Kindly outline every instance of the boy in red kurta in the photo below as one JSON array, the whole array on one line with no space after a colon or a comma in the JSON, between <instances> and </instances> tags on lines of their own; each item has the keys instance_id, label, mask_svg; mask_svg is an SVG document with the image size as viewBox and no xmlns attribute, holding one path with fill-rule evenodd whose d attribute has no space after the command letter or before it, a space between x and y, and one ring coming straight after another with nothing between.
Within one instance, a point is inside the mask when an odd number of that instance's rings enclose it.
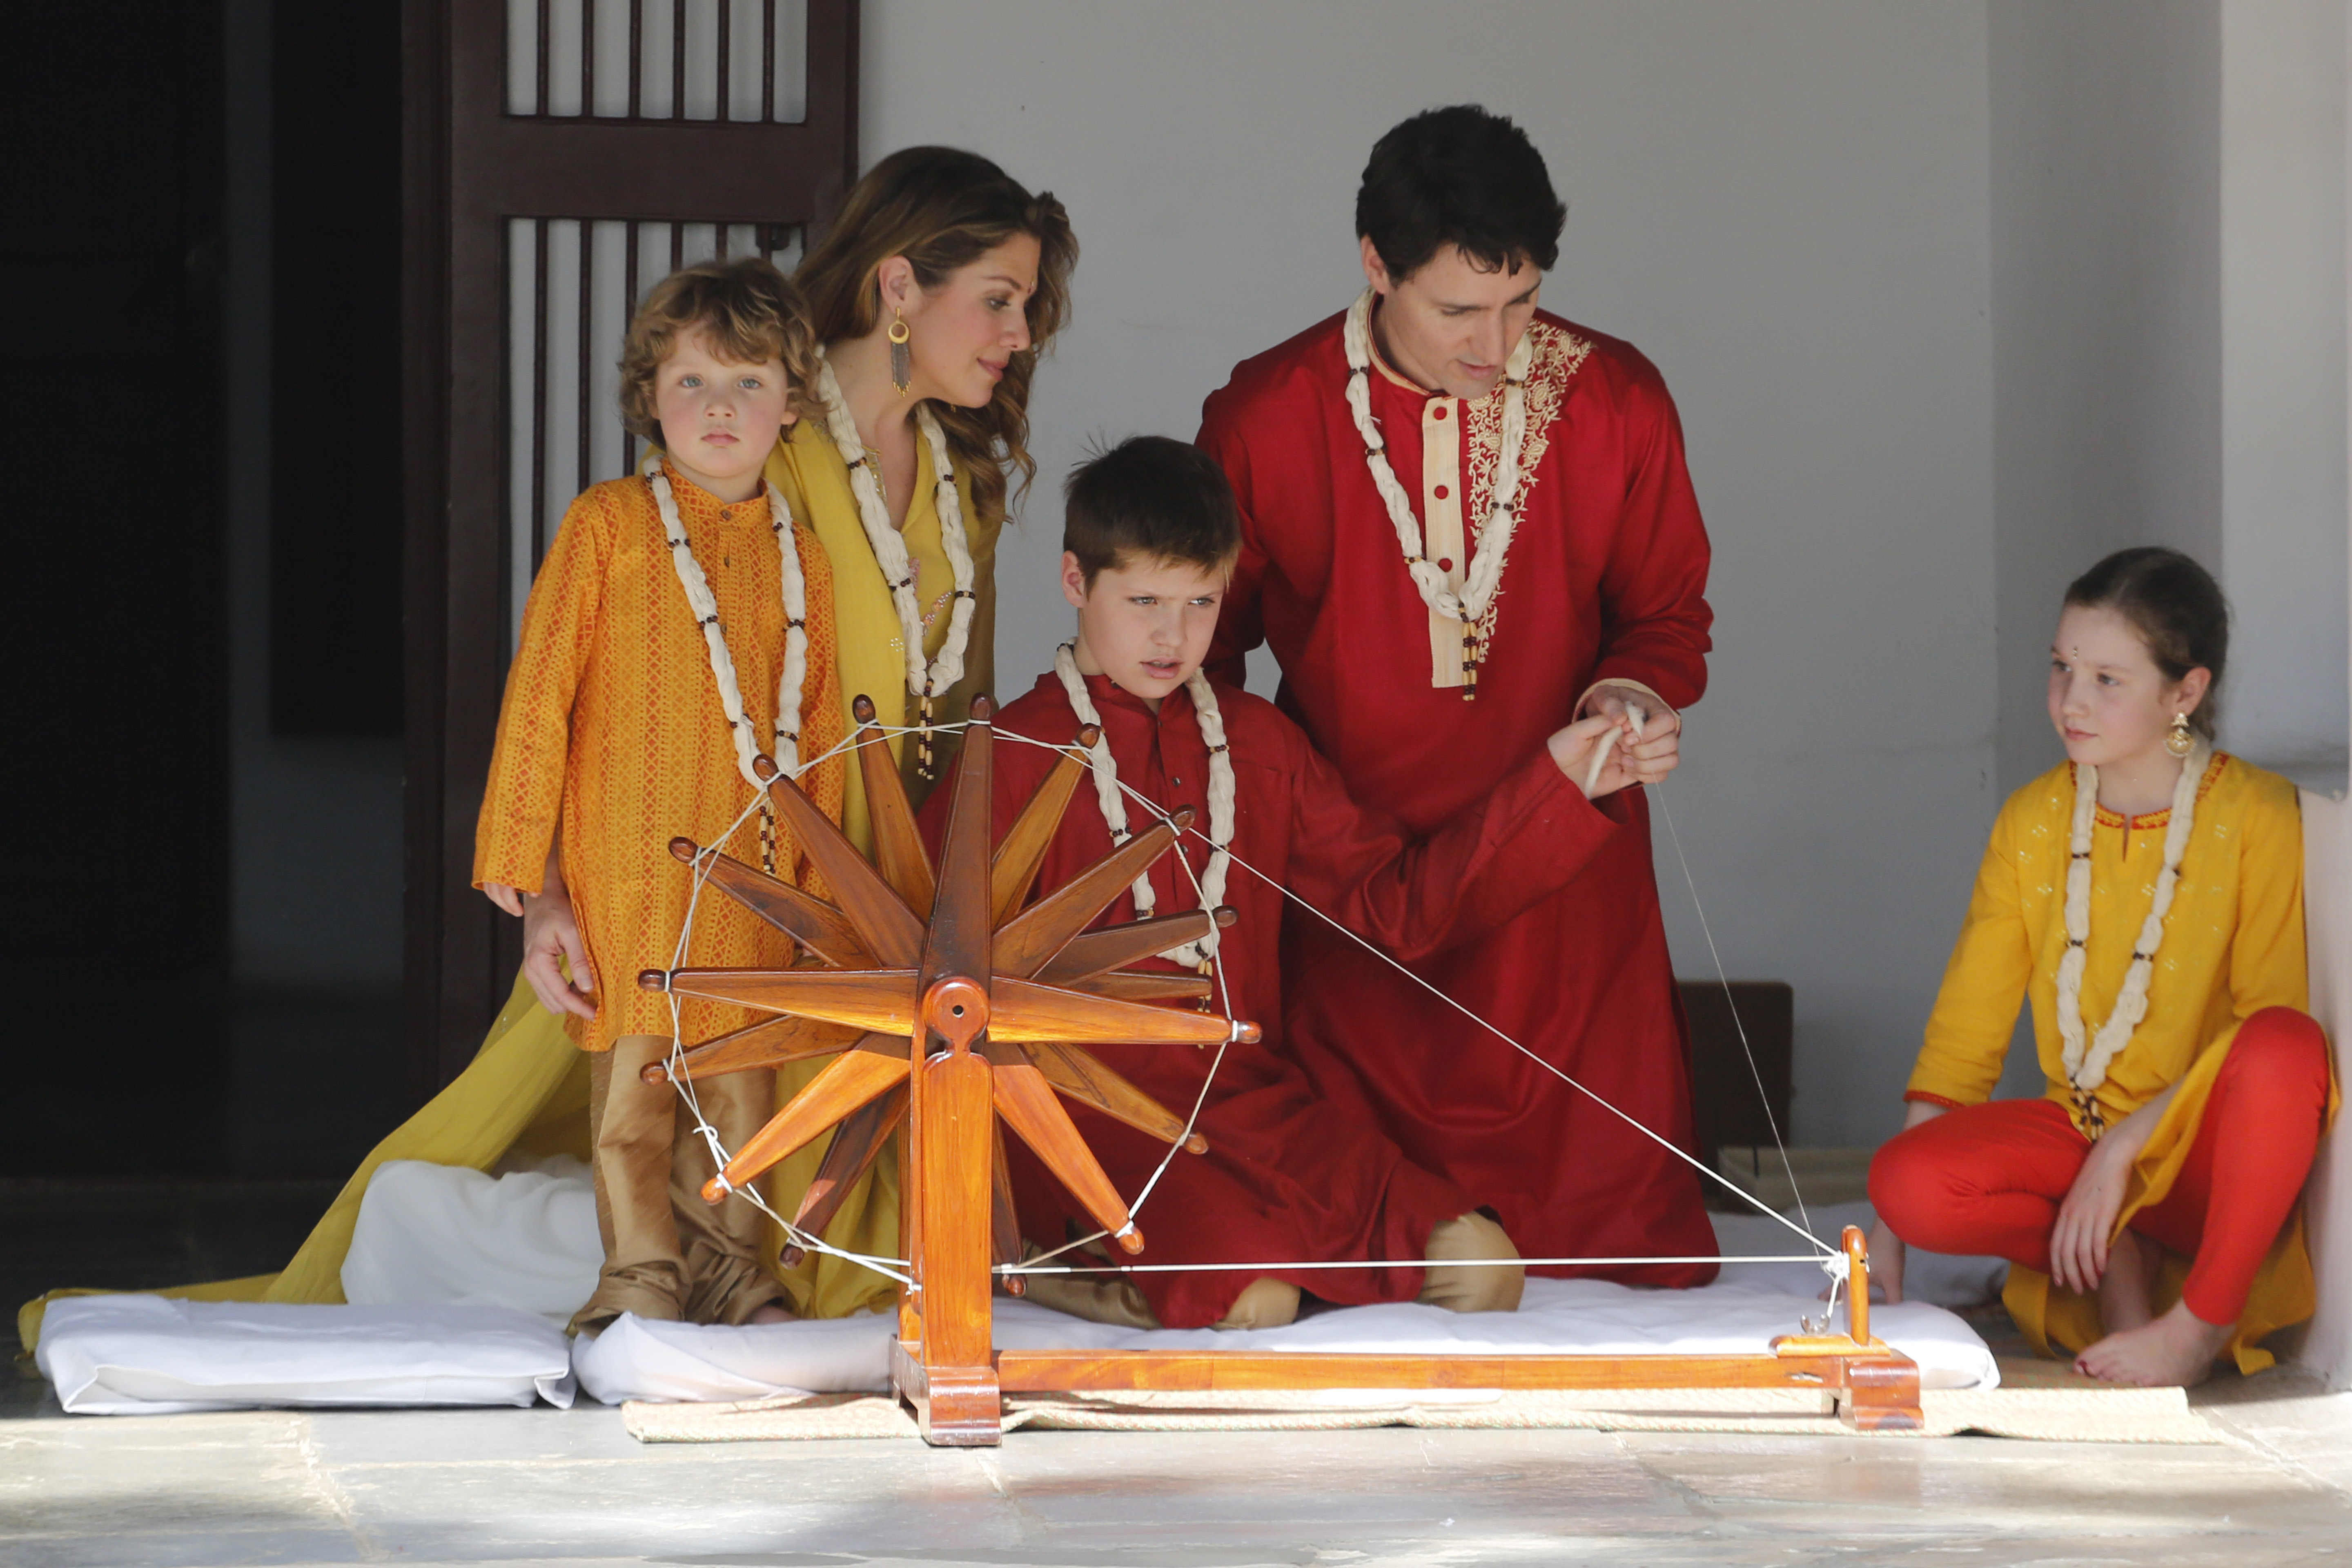
<instances>
[{"instance_id":1,"label":"boy in red kurta","mask_svg":"<svg viewBox=\"0 0 2352 1568\"><path fill-rule=\"evenodd\" d=\"M1239 919L1210 941L1229 1011L1265 1026L1266 1043L1213 1051L1155 1045L1097 1047L1102 1060L1181 1116L1198 1102L1208 1154L1176 1153L1146 1203L1150 1263L1265 1261L1265 1272L1144 1273L1099 1287L1032 1275L1032 1294L1044 1304L1136 1325L1269 1327L1295 1315L1300 1288L1343 1304L1420 1299L1466 1311L1516 1307L1521 1271L1444 1261L1516 1258L1504 1229L1476 1209L1481 1198L1412 1164L1369 1122L1323 1100L1281 1052L1284 889L1384 949L1417 958L1492 928L1547 894L1626 833L1628 795L1612 793L1672 765L1672 737L1612 757L1590 803L1579 788L1592 749L1619 721L1601 717L1567 728L1433 834L1416 839L1386 816L1360 808L1301 731L1267 702L1200 676L1239 534L1229 486L1198 449L1161 437L1138 437L1078 468L1069 483L1063 588L1079 613L1079 634L1034 690L1000 711L998 732L1066 746L1084 721L1101 725L1094 788L1080 786L1046 855L1039 887L1057 887L1113 847L1111 811L1139 829L1156 810L1200 805L1206 837L1231 851L1227 864L1197 832L1181 841L1190 876L1167 855L1149 873L1150 913L1229 904ZM1132 1201L1169 1152L1146 1135L1075 1104L1071 1113L1119 1191ZM1080 1206L1032 1159L1013 1154L1015 1194L1031 1240L1058 1247L1070 1225L1092 1229ZM1002 834L1057 759L1046 747L1008 743L996 748L995 826ZM1432 1266L1337 1270L1284 1269L1284 1263L1428 1259ZM1133 891L1105 912L1105 924L1139 918Z\"/></svg>"},{"instance_id":2,"label":"boy in red kurta","mask_svg":"<svg viewBox=\"0 0 2352 1568\"><path fill-rule=\"evenodd\" d=\"M1633 347L1536 309L1564 217L1538 153L1507 120L1460 106L1415 116L1381 138L1365 172L1356 215L1368 289L1353 308L1241 364L1205 405L1198 443L1221 463L1238 496L1244 541L1209 668L1238 685L1244 652L1265 643L1281 664L1280 702L1365 804L1423 835L1449 821L1572 716L1643 707L1653 735L1673 731L1706 686L1708 546L1686 470L1675 407L1657 370ZM1548 1071L1465 1021L1444 997L1494 1023L1659 1136L1688 1148L1692 1132L1685 1038L1653 872L1645 802L1624 800L1625 824L1574 880L1491 931L1412 964L1428 989L1296 915L1286 1047L1320 1089L1372 1120L1415 1162L1480 1195L1530 1255L1710 1256L1715 1245L1694 1170ZM1543 1269L1681 1287L1713 1278L1711 1263Z\"/></svg>"}]
</instances>

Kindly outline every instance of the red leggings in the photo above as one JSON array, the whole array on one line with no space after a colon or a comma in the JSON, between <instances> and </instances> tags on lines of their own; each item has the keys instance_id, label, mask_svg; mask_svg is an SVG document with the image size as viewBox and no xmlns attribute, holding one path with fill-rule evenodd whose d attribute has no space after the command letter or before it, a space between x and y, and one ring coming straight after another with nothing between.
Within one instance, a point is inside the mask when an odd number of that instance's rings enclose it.
<instances>
[{"instance_id":1,"label":"red leggings","mask_svg":"<svg viewBox=\"0 0 2352 1568\"><path fill-rule=\"evenodd\" d=\"M2210 1324L2236 1322L2255 1275L2297 1199L2315 1154L2329 1089L2327 1047L2318 1024L2300 1011L2274 1006L2247 1018L2229 1048L2185 1163L2165 1199L2135 1214L2129 1228L2193 1260L2182 1295L2191 1312ZM1994 1255L2047 1274L2054 1218L2091 1147L2057 1101L1998 1100L1950 1110L1889 1141L1873 1160L1868 1188L1878 1215L1906 1243L1932 1252L1967 1256Z\"/></svg>"}]
</instances>

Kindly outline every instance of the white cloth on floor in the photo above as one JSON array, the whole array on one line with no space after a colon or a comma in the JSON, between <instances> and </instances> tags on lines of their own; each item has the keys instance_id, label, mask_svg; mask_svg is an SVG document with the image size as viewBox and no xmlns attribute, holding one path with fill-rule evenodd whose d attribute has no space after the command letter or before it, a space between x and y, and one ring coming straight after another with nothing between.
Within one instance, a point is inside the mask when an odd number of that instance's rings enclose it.
<instances>
[{"instance_id":1,"label":"white cloth on floor","mask_svg":"<svg viewBox=\"0 0 2352 1568\"><path fill-rule=\"evenodd\" d=\"M594 1291L603 1258L591 1176L585 1164L565 1155L497 1176L467 1168L409 1161L388 1162L377 1169L363 1197L341 1277L347 1302L367 1305L439 1304L500 1307L536 1314L561 1329Z\"/></svg>"},{"instance_id":2,"label":"white cloth on floor","mask_svg":"<svg viewBox=\"0 0 2352 1568\"><path fill-rule=\"evenodd\" d=\"M1727 1264L1716 1284L1696 1290L1642 1289L1597 1281L1531 1279L1518 1313L1463 1316L1410 1303L1327 1311L1284 1329L1244 1332L1120 1330L1075 1320L1016 1300L994 1303L999 1347L1205 1348L1406 1352L1641 1354L1756 1352L1823 1310L1816 1299L1826 1279L1816 1263ZM601 1257L589 1177L578 1162L561 1160L499 1176L405 1161L382 1166L367 1192L343 1277L348 1299L357 1302L501 1306L562 1323L593 1290ZM579 1386L599 1400L740 1400L793 1391L828 1393L886 1389L895 1313L836 1321L741 1327L699 1326L625 1318L572 1348ZM1942 1307L1972 1305L1996 1297L2005 1266L1998 1259L1950 1258L1913 1251L1906 1264L1907 1303L1873 1311L1874 1331L1920 1363L1925 1387L1993 1387L1999 1373L1983 1342ZM1720 1250L1736 1256L1801 1253L1802 1242L1769 1216L1714 1215ZM1833 1247L1843 1224L1870 1225L1867 1203L1813 1208L1812 1231Z\"/></svg>"},{"instance_id":3,"label":"white cloth on floor","mask_svg":"<svg viewBox=\"0 0 2352 1568\"><path fill-rule=\"evenodd\" d=\"M1600 1281L1529 1279L1517 1312L1459 1314L1412 1302L1322 1311L1285 1328L1258 1331L1135 1331L1083 1321L1022 1300L1000 1298L993 1302L994 1344L1000 1349L1239 1350L1378 1353L1659 1355L1764 1352L1774 1336L1800 1331L1799 1318L1824 1310L1812 1298L1823 1277L1808 1264L1810 1289L1793 1294L1762 1279L1737 1278L1698 1289L1648 1289ZM620 1319L597 1338L574 1342L574 1367L585 1393L608 1404L630 1398L671 1402L750 1399L787 1393L837 1393L886 1390L895 1313L837 1321L724 1328ZM1995 1388L2000 1373L1989 1348L1961 1319L1934 1305L1874 1308L1873 1333L1919 1363L1923 1388Z\"/></svg>"},{"instance_id":4,"label":"white cloth on floor","mask_svg":"<svg viewBox=\"0 0 2352 1568\"><path fill-rule=\"evenodd\" d=\"M501 1308L414 1305L398 1307L185 1301L142 1293L58 1299L47 1309L36 1358L68 1412L78 1414L163 1414L264 1406L533 1405L539 1398L568 1408L575 1391L564 1334L535 1316Z\"/></svg>"},{"instance_id":5,"label":"white cloth on floor","mask_svg":"<svg viewBox=\"0 0 2352 1568\"><path fill-rule=\"evenodd\" d=\"M897 1332L896 1310L848 1318L737 1327L652 1321L625 1313L594 1335L582 1334L572 1343L572 1366L583 1392L608 1405L634 1398L677 1402L755 1399L787 1390L824 1393L877 1391L888 1388L890 1348Z\"/></svg>"},{"instance_id":6,"label":"white cloth on floor","mask_svg":"<svg viewBox=\"0 0 2352 1568\"><path fill-rule=\"evenodd\" d=\"M1954 1310L1985 1305L2000 1299L2010 1264L1998 1257L1965 1257L1936 1254L1907 1247L1903 1279L1906 1300ZM1711 1215L1720 1252L1734 1256L1785 1253L1803 1246L1785 1226L1762 1213ZM1826 1279L1812 1263L1724 1266L1719 1282L1750 1284L1788 1291L1818 1291ZM1840 1247L1842 1228L1852 1224L1868 1233L1875 1215L1867 1200L1811 1207L1811 1232L1831 1247Z\"/></svg>"}]
</instances>

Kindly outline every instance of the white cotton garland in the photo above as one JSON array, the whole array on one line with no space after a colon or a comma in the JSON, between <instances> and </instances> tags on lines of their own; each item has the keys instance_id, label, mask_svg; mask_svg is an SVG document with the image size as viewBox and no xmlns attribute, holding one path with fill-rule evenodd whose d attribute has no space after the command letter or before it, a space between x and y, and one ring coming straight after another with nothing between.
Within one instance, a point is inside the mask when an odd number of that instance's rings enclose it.
<instances>
[{"instance_id":1,"label":"white cotton garland","mask_svg":"<svg viewBox=\"0 0 2352 1568\"><path fill-rule=\"evenodd\" d=\"M1197 669L1186 679L1201 733L1209 753L1207 797L1211 853L1201 879L1202 908L1213 910L1223 904L1234 831L1237 791L1228 742L1217 699L1207 679ZM1124 795L1106 736L1099 733L1088 757L1097 801L1115 845L1124 845L1131 837ZM1063 643L1056 650L1054 666L1080 722L1101 729L1101 720L1076 663L1074 643ZM1205 965L1216 952L1221 933L1214 927L1201 940L1164 951L1160 956L1187 965ZM1150 919L1157 902L1147 870L1131 884L1138 919Z\"/></svg>"},{"instance_id":2,"label":"white cotton garland","mask_svg":"<svg viewBox=\"0 0 2352 1568\"><path fill-rule=\"evenodd\" d=\"M1494 602L1517 525L1517 501L1527 428L1525 382L1533 356L1532 334L1524 332L1505 363L1505 396L1500 447L1486 526L1480 530L1459 597L1450 588L1445 572L1426 557L1423 529L1386 456L1384 440L1370 409L1370 316L1375 293L1368 288L1349 309L1343 330L1343 347L1349 370L1346 396L1375 486L1383 501L1419 594L1431 611L1471 628L1476 626ZM1475 664L1468 682L1475 691Z\"/></svg>"},{"instance_id":3,"label":"white cotton garland","mask_svg":"<svg viewBox=\"0 0 2352 1568\"><path fill-rule=\"evenodd\" d=\"M774 872L772 819L765 804L766 787L753 767L758 747L743 703L737 672L720 622L716 599L690 544L667 474L657 465L647 476L677 574L689 607L705 637L713 677L735 748L740 772L762 800L762 847L768 871ZM773 722L773 760L787 777L798 777L802 700L807 653L805 580L791 512L782 496L772 483L766 489L772 528L779 552L781 596L786 622L785 649Z\"/></svg>"},{"instance_id":4,"label":"white cotton garland","mask_svg":"<svg viewBox=\"0 0 2352 1568\"><path fill-rule=\"evenodd\" d=\"M975 612L974 570L950 453L942 429L927 404L918 403L914 416L932 456L941 546L950 570L953 598L949 628L940 654L926 668L923 643L924 626L915 591L914 573L902 534L891 525L887 502L833 369L820 347L814 389L824 412L826 428L846 467L865 535L891 592L902 630L909 693L924 702L927 719L929 700L951 688L964 674L971 624Z\"/></svg>"},{"instance_id":5,"label":"white cotton garland","mask_svg":"<svg viewBox=\"0 0 2352 1568\"><path fill-rule=\"evenodd\" d=\"M2153 963L2178 886L2179 869L2194 826L2196 799L2212 752L2200 739L2185 760L2173 795L2159 872L2148 912L2134 948L2133 960L2110 1015L2086 1043L2080 998L2089 931L2092 842L2097 806L2097 769L2078 763L2074 770L2076 795L2071 826L2063 918L2067 946L2056 976L2056 1015L2063 1045L2063 1062L2079 1108L2098 1131L2105 1127L2090 1097L2105 1082L2109 1064L2126 1044L2147 1012Z\"/></svg>"}]
</instances>

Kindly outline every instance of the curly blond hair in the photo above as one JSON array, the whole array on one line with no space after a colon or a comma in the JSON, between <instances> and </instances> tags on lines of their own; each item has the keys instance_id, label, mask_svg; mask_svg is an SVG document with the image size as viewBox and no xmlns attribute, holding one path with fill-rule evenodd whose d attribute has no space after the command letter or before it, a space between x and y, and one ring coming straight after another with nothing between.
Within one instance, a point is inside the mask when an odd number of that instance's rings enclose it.
<instances>
[{"instance_id":1,"label":"curly blond hair","mask_svg":"<svg viewBox=\"0 0 2352 1568\"><path fill-rule=\"evenodd\" d=\"M629 431L659 445L661 437L655 396L658 370L684 333L699 330L718 353L739 363L782 363L793 407L814 373L814 339L802 292L779 269L762 258L748 257L694 264L677 270L655 286L637 310L625 334L621 359L620 409Z\"/></svg>"}]
</instances>

